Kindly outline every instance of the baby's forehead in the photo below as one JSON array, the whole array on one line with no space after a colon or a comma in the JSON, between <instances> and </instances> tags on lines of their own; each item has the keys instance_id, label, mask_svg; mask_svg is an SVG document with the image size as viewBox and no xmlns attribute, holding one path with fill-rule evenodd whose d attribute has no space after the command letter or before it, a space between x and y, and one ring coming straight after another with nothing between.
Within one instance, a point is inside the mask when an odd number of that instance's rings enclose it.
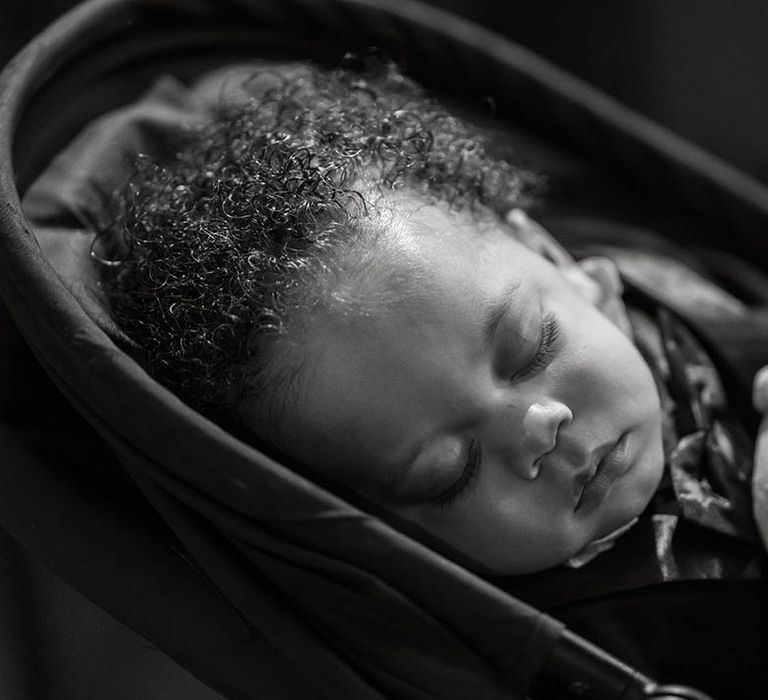
<instances>
[{"instance_id":1,"label":"baby's forehead","mask_svg":"<svg viewBox=\"0 0 768 700\"><path fill-rule=\"evenodd\" d=\"M447 295L455 298L455 290L463 290L458 297L490 299L499 296L515 278L526 279L525 288L546 287L562 277L544 258L552 259L531 246L525 237L538 239L540 226L522 214L511 222L488 210L481 211L453 206L449 201L431 199L409 189L383 193L379 191L368 199L368 214L360 220L359 234L334 280L335 287L328 289L332 314L341 320L380 316L398 312L415 313L420 317ZM568 256L561 247L561 256ZM559 245L550 237L551 244Z\"/></svg>"},{"instance_id":2,"label":"baby's forehead","mask_svg":"<svg viewBox=\"0 0 768 700\"><path fill-rule=\"evenodd\" d=\"M421 233L439 231L447 229L454 230L470 237L492 230L504 230L513 237L518 237L514 227L509 225L505 217L480 204L473 206L434 197L409 189L401 189L381 196L376 203L374 211L382 225L389 225L395 233L409 233L417 236Z\"/></svg>"},{"instance_id":3,"label":"baby's forehead","mask_svg":"<svg viewBox=\"0 0 768 700\"><path fill-rule=\"evenodd\" d=\"M383 206L368 223L369 231L363 236L365 240L351 258L331 295L342 310L351 311L355 316L390 312L397 309L410 308L433 300L450 288L473 283L471 269L483 247L483 239L488 236L507 237L509 245L518 245L512 232L504 229L502 222L476 218L466 211L454 211L444 204L417 202L410 199Z\"/></svg>"},{"instance_id":4,"label":"baby's forehead","mask_svg":"<svg viewBox=\"0 0 768 700\"><path fill-rule=\"evenodd\" d=\"M444 263L454 260L456 266L468 265L486 250L498 247L499 240L508 248L525 245L516 230L496 214L485 210L474 211L467 208L457 208L451 202L426 200L413 195L398 193L376 207L370 226L373 234L368 241L364 263L373 267L385 268L397 278L418 275L423 277L452 268ZM445 265L441 267L434 265L437 258Z\"/></svg>"}]
</instances>

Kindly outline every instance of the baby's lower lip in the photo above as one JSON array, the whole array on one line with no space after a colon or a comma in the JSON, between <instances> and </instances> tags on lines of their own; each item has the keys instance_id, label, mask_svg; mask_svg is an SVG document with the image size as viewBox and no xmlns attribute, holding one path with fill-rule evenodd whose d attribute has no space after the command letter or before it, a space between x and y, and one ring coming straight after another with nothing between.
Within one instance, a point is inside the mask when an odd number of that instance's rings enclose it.
<instances>
[{"instance_id":1,"label":"baby's lower lip","mask_svg":"<svg viewBox=\"0 0 768 700\"><path fill-rule=\"evenodd\" d=\"M614 481L626 471L630 463L630 451L631 435L628 431L622 435L616 443L601 460L594 475L584 486L576 501L575 512L588 512L597 507L604 499Z\"/></svg>"}]
</instances>

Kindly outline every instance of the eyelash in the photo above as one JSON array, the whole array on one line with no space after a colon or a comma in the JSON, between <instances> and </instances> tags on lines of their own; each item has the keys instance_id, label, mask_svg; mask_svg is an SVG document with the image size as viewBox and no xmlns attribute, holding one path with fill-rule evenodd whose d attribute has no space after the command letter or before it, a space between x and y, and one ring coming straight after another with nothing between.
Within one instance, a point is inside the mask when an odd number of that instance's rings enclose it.
<instances>
[{"instance_id":1,"label":"eyelash","mask_svg":"<svg viewBox=\"0 0 768 700\"><path fill-rule=\"evenodd\" d=\"M474 438L470 444L467 462L458 479L449 487L438 495L431 499L433 503L442 508L449 506L461 496L468 493L479 472L481 463L481 444ZM538 348L535 354L524 368L513 376L513 380L527 377L545 367L548 363L555 348L559 336L560 328L557 318L554 313L550 313L542 320L542 332Z\"/></svg>"},{"instance_id":2,"label":"eyelash","mask_svg":"<svg viewBox=\"0 0 768 700\"><path fill-rule=\"evenodd\" d=\"M560 328L556 315L550 312L542 321L542 332L539 345L535 354L523 369L513 375L511 379L519 380L527 377L547 366L555 348L559 336Z\"/></svg>"},{"instance_id":3,"label":"eyelash","mask_svg":"<svg viewBox=\"0 0 768 700\"><path fill-rule=\"evenodd\" d=\"M458 497L468 493L479 472L481 461L481 444L474 438L469 445L467 462L458 479L449 487L441 493L431 499L432 502L442 508L446 507L453 503Z\"/></svg>"}]
</instances>

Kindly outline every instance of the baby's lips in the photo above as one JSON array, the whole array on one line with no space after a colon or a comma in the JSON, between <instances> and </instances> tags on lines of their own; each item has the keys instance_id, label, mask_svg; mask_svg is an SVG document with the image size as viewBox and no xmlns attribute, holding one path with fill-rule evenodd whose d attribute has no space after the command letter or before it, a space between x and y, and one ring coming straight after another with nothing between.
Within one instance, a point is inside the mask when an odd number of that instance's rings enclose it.
<instances>
[{"instance_id":1,"label":"baby's lips","mask_svg":"<svg viewBox=\"0 0 768 700\"><path fill-rule=\"evenodd\" d=\"M752 402L755 409L762 414L768 411L768 364L757 372L753 381Z\"/></svg>"}]
</instances>

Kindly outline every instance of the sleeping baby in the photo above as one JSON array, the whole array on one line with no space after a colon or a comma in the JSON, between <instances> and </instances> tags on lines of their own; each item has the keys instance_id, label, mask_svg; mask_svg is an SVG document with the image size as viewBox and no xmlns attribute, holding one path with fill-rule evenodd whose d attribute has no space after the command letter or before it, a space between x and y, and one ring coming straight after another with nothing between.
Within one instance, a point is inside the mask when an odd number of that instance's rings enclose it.
<instances>
[{"instance_id":1,"label":"sleeping baby","mask_svg":"<svg viewBox=\"0 0 768 700\"><path fill-rule=\"evenodd\" d=\"M685 561L699 574L733 540L740 552L733 576L758 576L763 569L745 486L753 457L747 430L732 416L713 361L681 318L646 290L626 289L615 263L604 257L574 260L529 213L544 189L543 179L510 158L484 130L452 113L385 61L369 66L328 71L306 65L250 72L246 79L220 81L221 98L207 119L186 129L171 158L139 157L129 182L111 200L92 252L112 315L147 370L197 409L280 458L353 492L483 573L507 576L539 572L562 566L588 568L593 558L646 525L657 543L676 528L710 529L716 542L702 559L655 547L659 578L684 577ZM702 277L699 285L726 306L738 303Z\"/></svg>"}]
</instances>

